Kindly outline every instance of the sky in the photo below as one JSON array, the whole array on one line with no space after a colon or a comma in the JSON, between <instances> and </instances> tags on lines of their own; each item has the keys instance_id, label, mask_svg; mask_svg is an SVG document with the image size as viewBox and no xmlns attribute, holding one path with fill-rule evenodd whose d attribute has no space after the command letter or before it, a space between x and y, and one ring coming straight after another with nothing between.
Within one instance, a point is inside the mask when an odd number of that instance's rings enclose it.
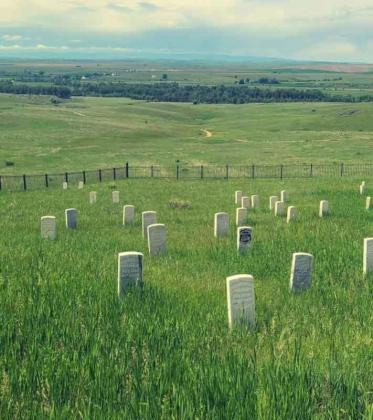
<instances>
[{"instance_id":1,"label":"sky","mask_svg":"<svg viewBox=\"0 0 373 420\"><path fill-rule=\"evenodd\" d=\"M51 57L124 58L128 56L177 56L192 55L203 59L214 55L270 57L305 60L373 63L373 0L173 0L0 0L0 57Z\"/></svg>"}]
</instances>

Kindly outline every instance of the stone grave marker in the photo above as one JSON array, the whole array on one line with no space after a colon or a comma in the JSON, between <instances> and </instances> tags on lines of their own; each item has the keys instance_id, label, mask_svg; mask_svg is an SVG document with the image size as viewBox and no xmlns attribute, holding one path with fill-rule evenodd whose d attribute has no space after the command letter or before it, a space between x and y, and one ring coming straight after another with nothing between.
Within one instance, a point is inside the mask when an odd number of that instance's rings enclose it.
<instances>
[{"instance_id":1,"label":"stone grave marker","mask_svg":"<svg viewBox=\"0 0 373 420\"><path fill-rule=\"evenodd\" d=\"M371 197L367 197L366 202L366 210L370 210L372 207L372 199Z\"/></svg>"},{"instance_id":2,"label":"stone grave marker","mask_svg":"<svg viewBox=\"0 0 373 420\"><path fill-rule=\"evenodd\" d=\"M251 198L251 205L252 209L258 209L260 206L260 202L259 195L252 195Z\"/></svg>"},{"instance_id":3,"label":"stone grave marker","mask_svg":"<svg viewBox=\"0 0 373 420\"><path fill-rule=\"evenodd\" d=\"M154 211L144 211L146 212L142 212L142 233L144 238L147 239L147 228L149 225L156 224L157 222L157 213Z\"/></svg>"},{"instance_id":4,"label":"stone grave marker","mask_svg":"<svg viewBox=\"0 0 373 420\"><path fill-rule=\"evenodd\" d=\"M275 204L275 216L281 217L285 215L285 207L284 202L280 201L277 201Z\"/></svg>"},{"instance_id":5,"label":"stone grave marker","mask_svg":"<svg viewBox=\"0 0 373 420\"><path fill-rule=\"evenodd\" d=\"M313 261L313 255L306 253L294 253L292 259L290 282L289 286L291 291L296 292L300 292L307 289L311 286L312 279Z\"/></svg>"},{"instance_id":6,"label":"stone grave marker","mask_svg":"<svg viewBox=\"0 0 373 420\"><path fill-rule=\"evenodd\" d=\"M141 286L143 285L143 254L138 252L123 252L118 254L118 295L122 296L129 287L138 285Z\"/></svg>"},{"instance_id":7,"label":"stone grave marker","mask_svg":"<svg viewBox=\"0 0 373 420\"><path fill-rule=\"evenodd\" d=\"M280 201L278 200L280 199L276 196L271 196L269 199L269 208L272 212L273 211L275 210L275 206L276 202Z\"/></svg>"},{"instance_id":8,"label":"stone grave marker","mask_svg":"<svg viewBox=\"0 0 373 420\"><path fill-rule=\"evenodd\" d=\"M78 213L76 209L72 208L65 210L65 218L66 228L71 229L76 229L77 227L77 217Z\"/></svg>"},{"instance_id":9,"label":"stone grave marker","mask_svg":"<svg viewBox=\"0 0 373 420\"><path fill-rule=\"evenodd\" d=\"M366 190L365 184L363 185L362 183L360 186L360 194L363 195L365 194Z\"/></svg>"},{"instance_id":10,"label":"stone grave marker","mask_svg":"<svg viewBox=\"0 0 373 420\"><path fill-rule=\"evenodd\" d=\"M287 212L287 223L289 223L293 221L296 221L297 217L297 209L293 206L289 206Z\"/></svg>"},{"instance_id":11,"label":"stone grave marker","mask_svg":"<svg viewBox=\"0 0 373 420\"><path fill-rule=\"evenodd\" d=\"M321 200L323 201L320 201L319 216L322 217L326 216L330 214L329 202L325 200Z\"/></svg>"},{"instance_id":12,"label":"stone grave marker","mask_svg":"<svg viewBox=\"0 0 373 420\"><path fill-rule=\"evenodd\" d=\"M123 225L130 225L135 223L135 206L131 205L125 205L123 208Z\"/></svg>"},{"instance_id":13,"label":"stone grave marker","mask_svg":"<svg viewBox=\"0 0 373 420\"><path fill-rule=\"evenodd\" d=\"M255 304L254 281L253 276L244 274L243 274L226 277L227 293L228 321L230 329L237 325L238 326L243 326L251 328L255 328Z\"/></svg>"},{"instance_id":14,"label":"stone grave marker","mask_svg":"<svg viewBox=\"0 0 373 420\"><path fill-rule=\"evenodd\" d=\"M235 204L240 205L241 205L242 193L242 191L236 191L235 194Z\"/></svg>"},{"instance_id":15,"label":"stone grave marker","mask_svg":"<svg viewBox=\"0 0 373 420\"><path fill-rule=\"evenodd\" d=\"M289 196L286 190L282 190L280 194L281 200L279 200L285 203L289 201Z\"/></svg>"},{"instance_id":16,"label":"stone grave marker","mask_svg":"<svg viewBox=\"0 0 373 420\"><path fill-rule=\"evenodd\" d=\"M166 228L164 224L152 224L147 227L148 235L148 246L150 256L155 256L167 253L166 232Z\"/></svg>"},{"instance_id":17,"label":"stone grave marker","mask_svg":"<svg viewBox=\"0 0 373 420\"><path fill-rule=\"evenodd\" d=\"M91 191L89 194L89 198L90 204L95 204L97 200L97 195L96 191Z\"/></svg>"},{"instance_id":18,"label":"stone grave marker","mask_svg":"<svg viewBox=\"0 0 373 420\"><path fill-rule=\"evenodd\" d=\"M84 184L83 181L79 181L78 184L78 189L83 189L84 188Z\"/></svg>"},{"instance_id":19,"label":"stone grave marker","mask_svg":"<svg viewBox=\"0 0 373 420\"><path fill-rule=\"evenodd\" d=\"M52 216L44 216L42 217L41 218L41 236L46 239L55 240L57 235L56 222L56 217Z\"/></svg>"},{"instance_id":20,"label":"stone grave marker","mask_svg":"<svg viewBox=\"0 0 373 420\"><path fill-rule=\"evenodd\" d=\"M373 272L373 238L365 238L364 241L364 253L363 260L364 258L363 267L363 271L365 275L366 275Z\"/></svg>"},{"instance_id":21,"label":"stone grave marker","mask_svg":"<svg viewBox=\"0 0 373 420\"><path fill-rule=\"evenodd\" d=\"M113 203L119 203L120 200L119 195L119 191L112 191L112 199Z\"/></svg>"},{"instance_id":22,"label":"stone grave marker","mask_svg":"<svg viewBox=\"0 0 373 420\"><path fill-rule=\"evenodd\" d=\"M241 199L241 207L243 207L249 209L251 208L251 202L250 197L244 196Z\"/></svg>"},{"instance_id":23,"label":"stone grave marker","mask_svg":"<svg viewBox=\"0 0 373 420\"><path fill-rule=\"evenodd\" d=\"M237 228L237 250L242 253L249 251L252 245L253 235L253 231L252 227L244 226L242 226Z\"/></svg>"},{"instance_id":24,"label":"stone grave marker","mask_svg":"<svg viewBox=\"0 0 373 420\"><path fill-rule=\"evenodd\" d=\"M242 226L246 223L247 217L247 209L242 207L236 209L236 226Z\"/></svg>"},{"instance_id":25,"label":"stone grave marker","mask_svg":"<svg viewBox=\"0 0 373 420\"><path fill-rule=\"evenodd\" d=\"M64 190L67 190L68 188L68 183L67 182L63 182L63 184L62 185Z\"/></svg>"},{"instance_id":26,"label":"stone grave marker","mask_svg":"<svg viewBox=\"0 0 373 420\"><path fill-rule=\"evenodd\" d=\"M220 212L215 214L214 219L214 236L217 237L228 236L229 234L229 217L228 213Z\"/></svg>"}]
</instances>

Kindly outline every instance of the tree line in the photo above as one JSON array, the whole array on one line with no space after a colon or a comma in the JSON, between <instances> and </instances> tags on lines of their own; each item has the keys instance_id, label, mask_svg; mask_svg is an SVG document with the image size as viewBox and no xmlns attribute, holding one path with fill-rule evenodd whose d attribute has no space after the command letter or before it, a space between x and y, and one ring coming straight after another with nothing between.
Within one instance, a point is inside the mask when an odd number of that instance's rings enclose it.
<instances>
[{"instance_id":1,"label":"tree line","mask_svg":"<svg viewBox=\"0 0 373 420\"><path fill-rule=\"evenodd\" d=\"M180 102L216 104L240 104L260 102L264 103L273 102L373 102L373 96L367 95L356 97L349 95L331 95L320 90L312 89L278 88L279 89L242 86L229 86L181 85L174 83L137 84L125 83L81 83L68 86L62 86L52 85L48 86L21 84L15 84L8 81L0 82L0 92L18 94L41 95L50 95L65 99L75 96L125 97L138 100L168 102Z\"/></svg>"},{"instance_id":2,"label":"tree line","mask_svg":"<svg viewBox=\"0 0 373 420\"><path fill-rule=\"evenodd\" d=\"M3 93L15 94L30 95L40 95L55 96L59 98L65 99L69 99L72 95L72 90L68 87L64 86L46 85L39 85L17 84L13 83L10 81L0 82L0 92Z\"/></svg>"}]
</instances>

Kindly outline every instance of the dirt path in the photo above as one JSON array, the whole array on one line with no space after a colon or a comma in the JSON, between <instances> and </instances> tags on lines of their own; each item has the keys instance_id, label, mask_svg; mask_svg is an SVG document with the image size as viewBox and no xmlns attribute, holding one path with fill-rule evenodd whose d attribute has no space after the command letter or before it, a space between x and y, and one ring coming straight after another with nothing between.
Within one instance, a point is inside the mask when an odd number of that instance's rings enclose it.
<instances>
[{"instance_id":1,"label":"dirt path","mask_svg":"<svg viewBox=\"0 0 373 420\"><path fill-rule=\"evenodd\" d=\"M87 115L80 112L69 110L71 109L68 109L60 107L57 107L53 108L49 108L49 110L57 112L66 112L71 113L78 116L87 117Z\"/></svg>"},{"instance_id":2,"label":"dirt path","mask_svg":"<svg viewBox=\"0 0 373 420\"><path fill-rule=\"evenodd\" d=\"M207 138L211 138L213 136L212 132L209 131L205 129L201 129L201 131L205 136Z\"/></svg>"}]
</instances>

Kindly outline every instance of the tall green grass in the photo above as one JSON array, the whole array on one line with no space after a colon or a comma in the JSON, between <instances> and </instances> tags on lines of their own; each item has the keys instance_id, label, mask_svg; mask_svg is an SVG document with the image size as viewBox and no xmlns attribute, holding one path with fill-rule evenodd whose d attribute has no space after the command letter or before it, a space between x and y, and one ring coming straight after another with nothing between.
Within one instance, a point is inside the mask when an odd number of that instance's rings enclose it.
<instances>
[{"instance_id":1,"label":"tall green grass","mask_svg":"<svg viewBox=\"0 0 373 420\"><path fill-rule=\"evenodd\" d=\"M163 103L149 103L121 98L75 98L58 106L52 105L46 97L9 96L0 94L0 175L13 174L58 173L123 166L127 160L131 165L151 165L174 166L177 160L184 165L238 164L275 165L339 163L373 163L372 137L373 133L372 103L347 104L341 103L304 103L231 105L202 105ZM209 130L213 137L207 137L202 130Z\"/></svg>"},{"instance_id":2,"label":"tall green grass","mask_svg":"<svg viewBox=\"0 0 373 420\"><path fill-rule=\"evenodd\" d=\"M286 419L373 418L372 277L362 276L363 237L373 236L373 213L364 209L365 199L358 194L359 181L229 181L178 182L133 180L116 184L121 193L121 204L135 204L137 213L136 226L122 228L121 205L112 204L110 187L101 185L86 188L0 195L0 418L8 418L231 418ZM255 281L257 325L255 332L228 329L225 277L239 273L253 274ZM236 189L261 196L261 210L249 212L248 224L254 227L254 247L248 256L239 256L235 250L234 193ZM132 250L145 252L144 293L132 289L121 301L117 296L117 253ZM150 258L141 235L140 211L157 210L159 222L167 225L169 255ZM312 289L299 295L292 295L288 289L292 252L311 252L315 258ZM276 218L268 211L268 197L285 188L290 192L290 203L298 208L299 220L288 226L285 218ZM228 211L231 217L230 238L217 240L213 236L213 216L217 211ZM58 239L54 242L40 239L40 217L49 213L58 217ZM71 207L79 209L79 226L75 232L64 228L64 209ZM324 220L317 217L320 199L329 199L332 215ZM171 208L169 200L183 200L191 203L191 208ZM98 203L90 206L88 195L90 189L98 191ZM371 195L373 183L367 180Z\"/></svg>"}]
</instances>

